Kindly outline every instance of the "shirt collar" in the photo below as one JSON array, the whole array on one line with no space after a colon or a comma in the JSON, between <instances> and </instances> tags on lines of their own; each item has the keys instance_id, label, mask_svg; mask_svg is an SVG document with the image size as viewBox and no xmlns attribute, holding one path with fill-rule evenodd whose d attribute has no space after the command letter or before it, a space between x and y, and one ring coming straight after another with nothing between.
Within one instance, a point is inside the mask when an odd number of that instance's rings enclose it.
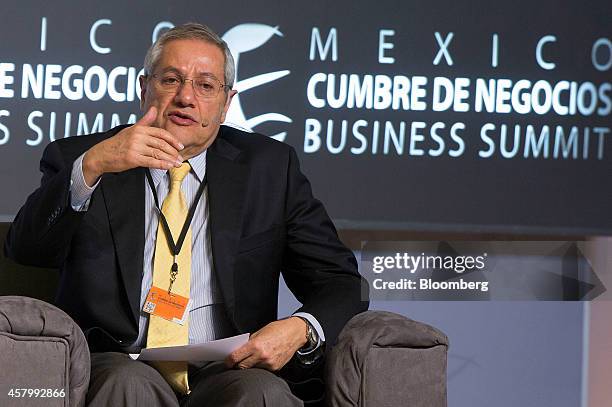
<instances>
[{"instance_id":1,"label":"shirt collar","mask_svg":"<svg viewBox=\"0 0 612 407\"><path fill-rule=\"evenodd\" d=\"M197 179L201 182L203 181L206 170L206 156L207 150L204 150L203 152L193 157L188 160ZM151 175L156 188L165 176L169 170L157 169L150 169Z\"/></svg>"}]
</instances>

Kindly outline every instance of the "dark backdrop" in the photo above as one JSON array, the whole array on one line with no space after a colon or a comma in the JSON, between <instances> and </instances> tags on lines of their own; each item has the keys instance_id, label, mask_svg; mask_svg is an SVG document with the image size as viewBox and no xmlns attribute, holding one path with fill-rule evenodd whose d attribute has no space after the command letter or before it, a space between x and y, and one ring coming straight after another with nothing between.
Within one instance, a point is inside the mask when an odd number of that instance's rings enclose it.
<instances>
[{"instance_id":1,"label":"dark backdrop","mask_svg":"<svg viewBox=\"0 0 612 407\"><path fill-rule=\"evenodd\" d=\"M611 142L610 137L610 23L612 15L610 1L522 1L506 2L437 0L425 2L386 1L364 2L344 1L330 2L175 2L155 1L127 3L120 1L63 3L40 1L7 2L0 17L0 180L2 187L0 213L9 220L39 181L38 160L49 139L79 134L78 121L81 114L81 132L111 128L113 113L122 124L139 116L138 100L116 102L105 92L100 101L84 97L71 100L62 90L61 80L69 66L80 65L84 72L65 79L70 88L88 72L109 75L115 67L133 68L131 76L119 74L116 89L124 92L142 66L143 57L157 23L165 21L176 24L192 21L204 22L223 35L233 30L232 48L239 51L238 81L281 70L278 79L241 91L239 108L247 120L272 112L271 120L256 124L241 121L234 110L232 118L238 124L269 135L286 133L283 141L295 147L316 193L340 228L361 228L597 234L612 234ZM423 110L386 107L382 109L313 107L307 95L308 83L315 73L336 74L332 93L338 94L340 75L385 75L391 82L396 76L428 78L421 98L427 107ZM594 98L592 112L562 115L552 109L546 113L475 112L475 84L477 79L529 80L532 86L541 79L553 87L560 81L573 82ZM469 111L432 110L433 86L436 77L469 79L466 101ZM548 156L523 156L527 126L532 125L538 138L544 125L550 128ZM28 96L22 94L24 65L43 64L40 79L44 97L37 98L28 85ZM324 60L318 51L309 59L315 27L324 46L330 32L335 32L337 59L332 61L333 33ZM519 125L517 154L507 159L500 153L501 125L507 125L507 148L513 150L515 125ZM556 68L544 69L536 60L537 43L548 34L556 39L542 45L542 58ZM320 147L313 150L306 124L320 122ZM496 128L487 134L496 151L485 158L478 154L489 147L480 130L488 122ZM570 144L567 157L554 153L557 127L563 131L562 141ZM111 50L100 54L90 44L91 27L106 18L94 34L96 43ZM327 81L314 86L316 96L327 104ZM389 48L383 49L383 58L394 58L393 63L379 62L381 29ZM455 122L463 124L458 132L463 148L448 133ZM440 45L452 32L447 57L439 55ZM386 125L395 130L385 154L384 142ZM342 121L346 121L346 138L343 149L333 150L341 144ZM563 105L571 104L570 91L563 91L560 100ZM497 35L497 64L492 63L494 35ZM434 123L439 123L438 139L429 135ZM378 143L373 143L374 126L379 126ZM353 135L353 126L357 121L361 138ZM434 150L443 150L438 157L429 153ZM581 101L588 106L591 102L588 96ZM90 86L97 89L96 78Z\"/></svg>"}]
</instances>

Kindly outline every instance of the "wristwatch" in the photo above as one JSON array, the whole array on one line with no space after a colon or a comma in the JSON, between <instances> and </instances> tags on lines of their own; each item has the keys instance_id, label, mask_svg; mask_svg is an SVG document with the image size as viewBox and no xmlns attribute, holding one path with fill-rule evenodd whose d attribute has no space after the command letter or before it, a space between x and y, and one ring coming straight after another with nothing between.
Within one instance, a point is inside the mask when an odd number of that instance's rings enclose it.
<instances>
[{"instance_id":1,"label":"wristwatch","mask_svg":"<svg viewBox=\"0 0 612 407\"><path fill-rule=\"evenodd\" d=\"M301 348L296 352L296 357L302 364L306 365L310 365L314 363L323 355L324 351L325 342L321 341L318 334L310 322L305 318L298 316L300 318L305 322L307 327L307 331L306 335L307 343Z\"/></svg>"},{"instance_id":2,"label":"wristwatch","mask_svg":"<svg viewBox=\"0 0 612 407\"><path fill-rule=\"evenodd\" d=\"M307 353L312 351L317 345L319 341L318 335L315 330L312 326L310 322L305 318L299 317L307 324L307 331L306 335L307 343L303 347L298 350L299 353Z\"/></svg>"}]
</instances>

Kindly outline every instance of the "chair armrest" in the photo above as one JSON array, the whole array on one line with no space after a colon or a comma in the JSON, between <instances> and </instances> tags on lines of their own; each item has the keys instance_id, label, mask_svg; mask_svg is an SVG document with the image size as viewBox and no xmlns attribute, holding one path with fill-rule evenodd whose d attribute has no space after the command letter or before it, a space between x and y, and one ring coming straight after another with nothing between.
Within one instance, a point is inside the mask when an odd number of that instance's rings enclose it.
<instances>
[{"instance_id":1,"label":"chair armrest","mask_svg":"<svg viewBox=\"0 0 612 407\"><path fill-rule=\"evenodd\" d=\"M80 328L67 314L50 304L33 298L14 296L1 296L0 301L0 365L3 371L0 377L0 405L11 405L17 401L9 396L10 389L46 389L57 390L54 396L40 400L41 396L29 399L31 403L36 402L40 405L56 406L83 406L89 383L90 371L90 356L86 340ZM29 405L26 397L21 405ZM63 397L57 395L63 389Z\"/></svg>"},{"instance_id":2,"label":"chair armrest","mask_svg":"<svg viewBox=\"0 0 612 407\"><path fill-rule=\"evenodd\" d=\"M426 324L411 320L395 313L380 311L367 311L352 318L346 325L340 334L336 344L328 354L325 374L327 404L332 407L358 406L362 407L397 406L446 407L446 374L448 339L442 332Z\"/></svg>"}]
</instances>

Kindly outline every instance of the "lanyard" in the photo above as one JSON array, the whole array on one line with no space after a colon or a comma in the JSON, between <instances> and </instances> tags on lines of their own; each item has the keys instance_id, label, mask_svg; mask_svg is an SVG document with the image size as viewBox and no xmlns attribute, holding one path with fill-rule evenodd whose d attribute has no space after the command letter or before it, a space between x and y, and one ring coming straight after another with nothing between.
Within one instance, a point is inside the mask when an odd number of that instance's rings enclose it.
<instances>
[{"instance_id":1,"label":"lanyard","mask_svg":"<svg viewBox=\"0 0 612 407\"><path fill-rule=\"evenodd\" d=\"M202 195L207 182L207 175L206 173L197 191L194 201L189 209L188 213L176 243L173 238L168 224L166 218L162 212L158 199L156 189L149 169L147 167L146 176L153 195L156 207L160 216L160 220L166 236L168 244L173 255L173 262L170 274L170 283L168 293L170 293L178 271L177 257L182 247L188 230L193 218L197 206Z\"/></svg>"}]
</instances>

